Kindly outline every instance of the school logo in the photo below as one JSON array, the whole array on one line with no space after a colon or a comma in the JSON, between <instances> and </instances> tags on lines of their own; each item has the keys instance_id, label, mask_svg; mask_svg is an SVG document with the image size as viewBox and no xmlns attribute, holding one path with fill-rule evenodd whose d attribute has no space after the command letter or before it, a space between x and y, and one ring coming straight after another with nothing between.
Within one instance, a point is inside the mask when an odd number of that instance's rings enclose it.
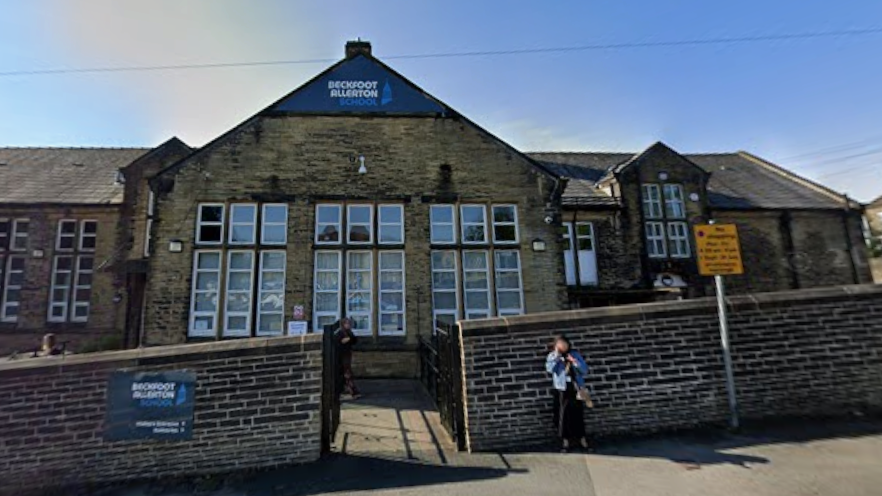
<instances>
[{"instance_id":1,"label":"school logo","mask_svg":"<svg viewBox=\"0 0 882 496\"><path fill-rule=\"evenodd\" d=\"M393 101L393 94L391 86L387 79L384 83L381 91L379 88L379 81L375 80L330 80L328 84L329 97L337 100L338 105L342 107L372 107L385 106Z\"/></svg>"}]
</instances>

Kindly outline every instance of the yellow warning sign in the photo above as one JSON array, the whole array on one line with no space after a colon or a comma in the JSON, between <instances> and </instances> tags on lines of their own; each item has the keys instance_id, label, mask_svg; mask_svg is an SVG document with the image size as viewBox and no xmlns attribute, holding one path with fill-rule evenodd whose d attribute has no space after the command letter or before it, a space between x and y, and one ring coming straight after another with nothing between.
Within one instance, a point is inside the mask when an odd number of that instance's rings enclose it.
<instances>
[{"instance_id":1,"label":"yellow warning sign","mask_svg":"<svg viewBox=\"0 0 882 496\"><path fill-rule=\"evenodd\" d=\"M697 247L699 273L706 276L723 275L738 275L744 273L741 256L740 245L736 225L732 224L714 224L710 225L694 225L694 230Z\"/></svg>"}]
</instances>

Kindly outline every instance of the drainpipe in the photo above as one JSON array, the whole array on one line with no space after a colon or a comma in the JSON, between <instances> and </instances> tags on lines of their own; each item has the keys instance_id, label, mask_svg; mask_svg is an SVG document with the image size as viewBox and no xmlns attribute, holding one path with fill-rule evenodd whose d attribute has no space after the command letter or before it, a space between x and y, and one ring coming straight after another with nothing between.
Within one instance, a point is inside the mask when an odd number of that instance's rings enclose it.
<instances>
[{"instance_id":1,"label":"drainpipe","mask_svg":"<svg viewBox=\"0 0 882 496\"><path fill-rule=\"evenodd\" d=\"M855 259L855 251L851 236L851 230L849 224L849 219L851 211L850 200L847 194L843 194L844 204L844 209L842 213L843 225L846 238L846 248L848 251L852 272L853 280L855 284L859 284L860 280L857 266L857 262Z\"/></svg>"}]
</instances>

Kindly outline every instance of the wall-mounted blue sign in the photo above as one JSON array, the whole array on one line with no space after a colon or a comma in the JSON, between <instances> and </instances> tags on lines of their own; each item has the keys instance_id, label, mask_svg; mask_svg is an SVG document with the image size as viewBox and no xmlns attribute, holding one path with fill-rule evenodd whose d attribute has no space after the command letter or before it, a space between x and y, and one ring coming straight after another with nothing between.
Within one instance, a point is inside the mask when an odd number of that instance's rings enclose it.
<instances>
[{"instance_id":1,"label":"wall-mounted blue sign","mask_svg":"<svg viewBox=\"0 0 882 496\"><path fill-rule=\"evenodd\" d=\"M270 111L304 113L386 113L409 114L436 114L445 112L444 107L410 84L372 59L364 56L358 56L344 61L334 68L302 87L270 109Z\"/></svg>"},{"instance_id":2,"label":"wall-mounted blue sign","mask_svg":"<svg viewBox=\"0 0 882 496\"><path fill-rule=\"evenodd\" d=\"M184 440L192 438L192 434L196 380L195 374L184 371L154 372L131 372L117 371L112 374L108 383L104 436L105 440L147 439L159 439Z\"/></svg>"}]
</instances>

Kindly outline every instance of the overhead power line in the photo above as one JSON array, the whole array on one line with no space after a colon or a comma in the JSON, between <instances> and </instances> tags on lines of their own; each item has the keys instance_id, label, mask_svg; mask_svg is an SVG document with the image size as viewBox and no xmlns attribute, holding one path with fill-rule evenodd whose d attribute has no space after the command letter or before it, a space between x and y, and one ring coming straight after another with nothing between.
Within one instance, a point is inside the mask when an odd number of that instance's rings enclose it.
<instances>
[{"instance_id":1,"label":"overhead power line","mask_svg":"<svg viewBox=\"0 0 882 496\"><path fill-rule=\"evenodd\" d=\"M804 40L826 38L836 38L882 34L882 26L858 29L781 34L760 35L682 40L610 43L563 47L531 48L478 51L394 55L381 57L385 60L474 57L553 53L667 47L678 47L733 44L773 41ZM338 59L314 59L228 62L195 64L107 67L39 69L4 71L0 72L0 77L71 74L137 72L206 69L330 63Z\"/></svg>"}]
</instances>

